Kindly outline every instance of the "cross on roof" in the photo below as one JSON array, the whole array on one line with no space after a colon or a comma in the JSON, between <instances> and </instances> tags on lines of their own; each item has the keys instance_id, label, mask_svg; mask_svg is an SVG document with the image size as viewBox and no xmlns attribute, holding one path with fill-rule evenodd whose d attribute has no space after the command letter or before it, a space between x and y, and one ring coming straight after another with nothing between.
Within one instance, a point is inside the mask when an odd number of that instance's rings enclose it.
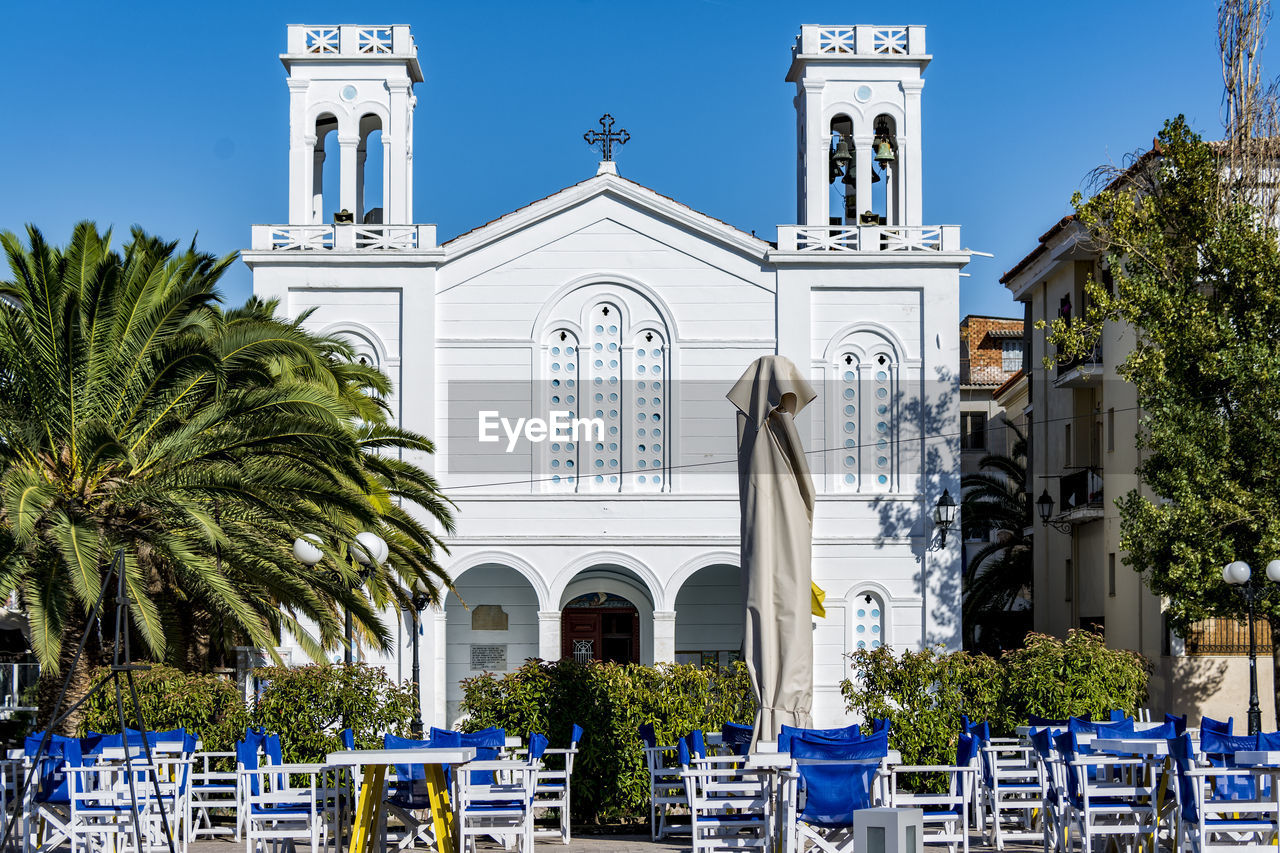
<instances>
[{"instance_id":1,"label":"cross on roof","mask_svg":"<svg viewBox=\"0 0 1280 853\"><path fill-rule=\"evenodd\" d=\"M615 133L613 130L614 118L606 112L598 121L603 131L587 131L582 138L590 145L601 144L602 157L603 161L611 161L613 157L613 144L624 145L630 138L630 134L625 128Z\"/></svg>"}]
</instances>

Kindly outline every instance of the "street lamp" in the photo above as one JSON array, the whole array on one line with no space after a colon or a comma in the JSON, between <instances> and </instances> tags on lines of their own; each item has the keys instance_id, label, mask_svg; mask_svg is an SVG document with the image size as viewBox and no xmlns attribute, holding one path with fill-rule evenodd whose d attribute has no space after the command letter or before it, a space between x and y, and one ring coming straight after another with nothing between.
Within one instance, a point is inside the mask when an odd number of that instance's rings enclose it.
<instances>
[{"instance_id":1,"label":"street lamp","mask_svg":"<svg viewBox=\"0 0 1280 853\"><path fill-rule=\"evenodd\" d=\"M1254 625L1254 605L1260 591L1259 583L1254 580L1250 566L1245 561L1233 561L1225 566L1223 570L1224 581L1239 588L1246 601L1249 637L1250 696L1248 714L1248 734L1253 735L1259 734L1261 727L1261 712L1258 693L1256 665L1256 649ZM1272 560L1267 565L1265 571L1267 578L1273 582L1280 582L1280 560Z\"/></svg>"},{"instance_id":2,"label":"street lamp","mask_svg":"<svg viewBox=\"0 0 1280 853\"><path fill-rule=\"evenodd\" d=\"M1071 525L1058 522L1054 522L1050 520L1052 516L1054 507L1054 502L1046 488L1035 502L1037 513L1043 525L1051 527L1061 533L1066 533L1071 531Z\"/></svg>"},{"instance_id":3,"label":"street lamp","mask_svg":"<svg viewBox=\"0 0 1280 853\"><path fill-rule=\"evenodd\" d=\"M945 489L935 506L934 513L934 520L935 526L939 533L940 540L939 547L945 547L946 540L948 532L954 522L956 516L957 506L955 502L949 494L949 490Z\"/></svg>"},{"instance_id":4,"label":"street lamp","mask_svg":"<svg viewBox=\"0 0 1280 853\"><path fill-rule=\"evenodd\" d=\"M412 673L414 696L414 715L410 725L411 736L416 739L421 739L423 732L423 723L421 715L420 672L419 643L419 615L430 605L431 597L427 590L415 583L414 589L411 597L412 619Z\"/></svg>"},{"instance_id":5,"label":"street lamp","mask_svg":"<svg viewBox=\"0 0 1280 853\"><path fill-rule=\"evenodd\" d=\"M355 540L349 547L349 551L356 561L366 568L360 572L356 581L348 584L350 589L355 589L367 580L374 566L381 564L388 557L389 549L386 542L376 534L369 531L365 531L356 535ZM304 534L293 541L293 553L296 559L305 566L311 567L319 563L324 554L319 545L323 540L317 534ZM350 666L353 662L353 619L349 609L345 608L345 632L344 663Z\"/></svg>"}]
</instances>

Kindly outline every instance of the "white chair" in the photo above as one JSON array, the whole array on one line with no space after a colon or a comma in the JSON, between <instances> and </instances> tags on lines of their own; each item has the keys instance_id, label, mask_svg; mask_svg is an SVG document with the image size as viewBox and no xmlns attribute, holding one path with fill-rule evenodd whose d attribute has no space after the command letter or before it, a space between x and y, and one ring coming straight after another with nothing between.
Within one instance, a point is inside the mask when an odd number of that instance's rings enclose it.
<instances>
[{"instance_id":1,"label":"white chair","mask_svg":"<svg viewBox=\"0 0 1280 853\"><path fill-rule=\"evenodd\" d=\"M329 844L329 804L322 795L318 777L325 771L324 765L315 764L275 764L259 767L255 745L248 745L242 741L237 743L237 771L242 798L243 822L247 853L253 853L264 840L273 843L307 841L313 853L319 853ZM290 782L293 776L302 776L305 783L295 786Z\"/></svg>"},{"instance_id":2,"label":"white chair","mask_svg":"<svg viewBox=\"0 0 1280 853\"><path fill-rule=\"evenodd\" d=\"M986 842L1003 851L1007 842L1041 840L1044 831L1037 825L1036 815L1042 807L1042 786L1033 748L1003 739L991 739L978 753L980 781L975 801L979 818L978 826Z\"/></svg>"},{"instance_id":3,"label":"white chair","mask_svg":"<svg viewBox=\"0 0 1280 853\"><path fill-rule=\"evenodd\" d=\"M569 844L571 840L570 816L571 812L571 783L574 761L578 751L578 745L583 729L575 723L572 728L570 743L568 749L547 749L543 756L557 755L563 757L564 766L563 770L544 769L539 773L534 805L535 809L558 809L559 828L535 829L535 836L540 837L559 838L563 844Z\"/></svg>"},{"instance_id":4,"label":"white chair","mask_svg":"<svg viewBox=\"0 0 1280 853\"><path fill-rule=\"evenodd\" d=\"M1227 768L1197 765L1191 739L1185 735L1170 743L1175 773L1174 849L1179 853L1216 853L1221 850L1236 853L1269 853L1276 849L1278 808L1275 781L1270 781L1272 792L1265 792L1265 782L1274 775L1274 769ZM1221 788L1231 788L1235 798L1213 796Z\"/></svg>"},{"instance_id":5,"label":"white chair","mask_svg":"<svg viewBox=\"0 0 1280 853\"><path fill-rule=\"evenodd\" d=\"M968 816L977 774L973 762L977 749L977 741L972 735L960 734L956 763L952 765L895 765L890 767L890 808L917 808L922 809L925 835L921 843L944 843L954 853L958 848L965 853L969 851ZM939 773L947 777L947 791L940 793L913 793L901 789L900 784L905 777Z\"/></svg>"},{"instance_id":6,"label":"white chair","mask_svg":"<svg viewBox=\"0 0 1280 853\"><path fill-rule=\"evenodd\" d=\"M455 768L456 820L459 853L476 850L476 838L483 836L493 837L508 848L514 845L523 853L534 850L533 802L547 740L541 734L531 734L527 759L523 761L505 759L473 761Z\"/></svg>"},{"instance_id":7,"label":"white chair","mask_svg":"<svg viewBox=\"0 0 1280 853\"><path fill-rule=\"evenodd\" d=\"M646 767L649 778L649 788L651 840L657 841L682 831L686 828L673 825L670 821L673 808L680 808L686 805L685 791L675 746L658 746L652 725L641 725L640 730Z\"/></svg>"},{"instance_id":8,"label":"white chair","mask_svg":"<svg viewBox=\"0 0 1280 853\"><path fill-rule=\"evenodd\" d=\"M217 770L214 763L223 763L234 767L235 752L202 751L194 754L191 776L190 798L192 814L191 837L195 838L225 835L238 835L239 825L219 826L214 824L211 813L215 810L235 810L237 806L237 775L234 769Z\"/></svg>"},{"instance_id":9,"label":"white chair","mask_svg":"<svg viewBox=\"0 0 1280 853\"><path fill-rule=\"evenodd\" d=\"M188 759L158 756L149 764L139 749L128 767L122 762L96 755L83 765L66 767L70 812L68 835L72 851L95 850L167 851L172 837L178 850L185 850L188 834L185 818L188 812L187 785L190 763Z\"/></svg>"},{"instance_id":10,"label":"white chair","mask_svg":"<svg viewBox=\"0 0 1280 853\"><path fill-rule=\"evenodd\" d=\"M786 802L782 823L786 838L785 849L791 853L806 853L811 850L827 853L851 853L854 849L853 823L855 811L885 804L883 763L888 753L887 732L843 743L814 741L801 737L792 739L791 750L795 772L788 774L785 784Z\"/></svg>"},{"instance_id":11,"label":"white chair","mask_svg":"<svg viewBox=\"0 0 1280 853\"><path fill-rule=\"evenodd\" d=\"M21 808L23 824L15 829L21 832L24 853L46 853L53 850L69 839L70 803L65 769L68 763L81 764L79 739L53 735L39 763L33 760L41 735L37 734L27 738L23 773L34 775L27 784Z\"/></svg>"},{"instance_id":12,"label":"white chair","mask_svg":"<svg viewBox=\"0 0 1280 853\"><path fill-rule=\"evenodd\" d=\"M1064 813L1066 826L1078 832L1082 853L1091 853L1095 840L1108 837L1128 837L1135 848L1141 837L1154 835L1156 828L1155 812L1156 788L1153 771L1144 760L1093 754L1081 754L1076 747L1074 736L1069 732L1058 737L1057 742L1065 767Z\"/></svg>"},{"instance_id":13,"label":"white chair","mask_svg":"<svg viewBox=\"0 0 1280 853\"><path fill-rule=\"evenodd\" d=\"M773 823L773 793L766 773L745 769L745 759L740 756L724 756L690 757L687 747L683 743L678 746L682 764L681 777L690 814L692 853L708 853L712 851L750 849L767 849L771 847Z\"/></svg>"}]
</instances>

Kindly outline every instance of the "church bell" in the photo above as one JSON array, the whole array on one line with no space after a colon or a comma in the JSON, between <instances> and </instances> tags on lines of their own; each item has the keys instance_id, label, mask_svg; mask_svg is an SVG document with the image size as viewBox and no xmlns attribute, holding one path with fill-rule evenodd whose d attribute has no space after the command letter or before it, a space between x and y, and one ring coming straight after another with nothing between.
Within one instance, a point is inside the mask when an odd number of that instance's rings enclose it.
<instances>
[{"instance_id":1,"label":"church bell","mask_svg":"<svg viewBox=\"0 0 1280 853\"><path fill-rule=\"evenodd\" d=\"M847 177L851 170L851 165L854 159L846 139L842 133L831 156L831 181L843 174Z\"/></svg>"},{"instance_id":2,"label":"church bell","mask_svg":"<svg viewBox=\"0 0 1280 853\"><path fill-rule=\"evenodd\" d=\"M874 157L875 162L886 168L895 161L896 157L892 147L888 139L882 137L877 142Z\"/></svg>"}]
</instances>

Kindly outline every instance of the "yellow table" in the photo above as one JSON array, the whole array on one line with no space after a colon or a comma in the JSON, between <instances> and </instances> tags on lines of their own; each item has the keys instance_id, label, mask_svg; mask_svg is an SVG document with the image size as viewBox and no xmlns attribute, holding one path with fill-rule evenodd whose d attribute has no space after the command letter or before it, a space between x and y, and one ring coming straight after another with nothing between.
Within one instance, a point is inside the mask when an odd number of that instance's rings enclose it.
<instances>
[{"instance_id":1,"label":"yellow table","mask_svg":"<svg viewBox=\"0 0 1280 853\"><path fill-rule=\"evenodd\" d=\"M447 747L382 750L347 750L330 753L325 762L331 767L359 767L361 774L360 791L355 818L348 846L348 853L383 853L372 846L378 835L382 805L385 795L387 767L398 764L425 765L425 780L437 841L442 853L450 853L454 847L454 817L443 773L443 765L462 765L473 760L477 752L474 748Z\"/></svg>"}]
</instances>

